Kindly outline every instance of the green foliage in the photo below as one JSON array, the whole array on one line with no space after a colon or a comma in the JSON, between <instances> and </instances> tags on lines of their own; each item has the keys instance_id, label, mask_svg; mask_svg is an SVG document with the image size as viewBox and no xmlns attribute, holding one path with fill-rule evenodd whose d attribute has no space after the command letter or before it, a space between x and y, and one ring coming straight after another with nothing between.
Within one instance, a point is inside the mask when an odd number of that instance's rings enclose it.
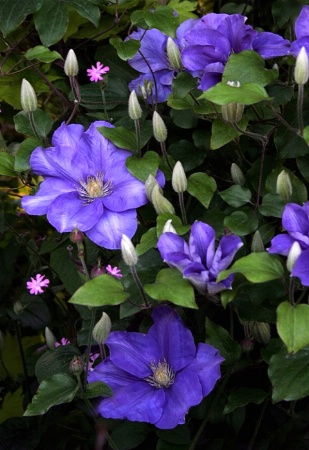
<instances>
[{"instance_id":1,"label":"green foliage","mask_svg":"<svg viewBox=\"0 0 309 450\"><path fill-rule=\"evenodd\" d=\"M124 290L121 282L109 275L101 275L91 280L86 283L76 291L70 300L70 303L92 307L96 307L106 305L117 305L123 302L128 298L128 294Z\"/></svg>"},{"instance_id":2,"label":"green foliage","mask_svg":"<svg viewBox=\"0 0 309 450\"><path fill-rule=\"evenodd\" d=\"M287 302L282 302L277 309L277 327L278 333L282 340L286 345L289 353L295 353L305 347L309 344L309 332L308 328L309 312L309 305L302 304L294 306Z\"/></svg>"}]
</instances>

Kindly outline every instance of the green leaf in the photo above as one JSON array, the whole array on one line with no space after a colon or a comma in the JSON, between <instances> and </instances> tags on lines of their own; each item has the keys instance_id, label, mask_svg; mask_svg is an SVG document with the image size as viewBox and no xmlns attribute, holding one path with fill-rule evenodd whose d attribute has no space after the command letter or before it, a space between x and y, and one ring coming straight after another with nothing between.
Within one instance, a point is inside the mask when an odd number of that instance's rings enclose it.
<instances>
[{"instance_id":1,"label":"green leaf","mask_svg":"<svg viewBox=\"0 0 309 450\"><path fill-rule=\"evenodd\" d=\"M146 293L152 298L159 301L168 300L174 304L185 307L197 309L197 306L194 299L194 290L189 281L184 279L181 273L175 269L162 269L157 275L155 283L151 284L145 284L144 287Z\"/></svg>"},{"instance_id":2,"label":"green leaf","mask_svg":"<svg viewBox=\"0 0 309 450\"><path fill-rule=\"evenodd\" d=\"M69 374L59 373L46 380L43 380L32 400L31 404L29 404L23 416L32 416L45 414L51 407L59 404L68 403L72 401L79 387L78 387L77 383Z\"/></svg>"},{"instance_id":3,"label":"green leaf","mask_svg":"<svg viewBox=\"0 0 309 450\"><path fill-rule=\"evenodd\" d=\"M307 304L292 305L288 302L282 302L277 309L277 330L280 337L287 347L289 353L295 353L305 347L309 344L309 329L308 325L309 321L309 305Z\"/></svg>"},{"instance_id":4,"label":"green leaf","mask_svg":"<svg viewBox=\"0 0 309 450\"><path fill-rule=\"evenodd\" d=\"M2 30L4 37L17 28L26 18L29 14L33 13L39 9L42 4L42 0L2 0L0 10L0 29Z\"/></svg>"},{"instance_id":5,"label":"green leaf","mask_svg":"<svg viewBox=\"0 0 309 450\"><path fill-rule=\"evenodd\" d=\"M96 307L106 305L118 305L124 302L129 297L129 293L125 292L120 281L110 275L107 274L101 275L87 282L74 293L69 302L75 304L91 307Z\"/></svg>"},{"instance_id":6,"label":"green leaf","mask_svg":"<svg viewBox=\"0 0 309 450\"><path fill-rule=\"evenodd\" d=\"M249 234L253 232L257 229L258 225L258 220L255 214L251 210L248 214L243 211L235 211L224 219L224 226L228 228L235 234L239 236L244 236Z\"/></svg>"},{"instance_id":7,"label":"green leaf","mask_svg":"<svg viewBox=\"0 0 309 450\"><path fill-rule=\"evenodd\" d=\"M247 388L237 388L229 395L227 403L224 408L224 414L228 414L232 412L236 409L240 407L244 407L250 403L259 404L263 402L267 396L267 392L266 392L261 389Z\"/></svg>"},{"instance_id":8,"label":"green leaf","mask_svg":"<svg viewBox=\"0 0 309 450\"><path fill-rule=\"evenodd\" d=\"M120 148L129 150L136 153L136 138L134 133L122 127L116 127L112 128L106 127L98 127L97 129L103 136L112 141L112 143Z\"/></svg>"},{"instance_id":9,"label":"green leaf","mask_svg":"<svg viewBox=\"0 0 309 450\"><path fill-rule=\"evenodd\" d=\"M24 56L29 60L37 59L38 60L44 63L50 63L58 59L62 59L61 55L56 51L51 51L47 48L43 46L40 45L30 49L26 52Z\"/></svg>"},{"instance_id":10,"label":"green leaf","mask_svg":"<svg viewBox=\"0 0 309 450\"><path fill-rule=\"evenodd\" d=\"M11 176L16 176L16 174L14 170L14 156L6 152L2 151L1 153L0 151L0 175Z\"/></svg>"},{"instance_id":11,"label":"green leaf","mask_svg":"<svg viewBox=\"0 0 309 450\"><path fill-rule=\"evenodd\" d=\"M185 97L189 92L197 87L197 79L195 79L189 74L185 72L180 72L172 82L172 93L174 99L181 99Z\"/></svg>"},{"instance_id":12,"label":"green leaf","mask_svg":"<svg viewBox=\"0 0 309 450\"><path fill-rule=\"evenodd\" d=\"M186 234L190 229L190 225L185 225L185 227L182 223L182 221L179 217L169 213L163 213L165 214L160 214L157 218L157 237L158 237L162 234L164 225L165 225L168 220L172 220L172 225L175 229L177 233L177 234L182 235Z\"/></svg>"},{"instance_id":13,"label":"green leaf","mask_svg":"<svg viewBox=\"0 0 309 450\"><path fill-rule=\"evenodd\" d=\"M276 217L281 218L282 216L283 210L286 204L278 194L267 194L262 198L262 203L259 207L259 211L263 216L270 217Z\"/></svg>"},{"instance_id":14,"label":"green leaf","mask_svg":"<svg viewBox=\"0 0 309 450\"><path fill-rule=\"evenodd\" d=\"M251 197L251 192L250 190L239 185L234 185L224 191L220 192L219 194L223 199L223 200L231 206L236 207L236 208L242 206L250 201Z\"/></svg>"},{"instance_id":15,"label":"green leaf","mask_svg":"<svg viewBox=\"0 0 309 450\"><path fill-rule=\"evenodd\" d=\"M160 162L160 158L158 154L152 151L149 151L144 154L142 158L140 158L133 156L127 158L126 162L126 166L130 173L138 179L144 182L146 181L149 175L156 177L157 170Z\"/></svg>"},{"instance_id":16,"label":"green leaf","mask_svg":"<svg viewBox=\"0 0 309 450\"><path fill-rule=\"evenodd\" d=\"M68 243L64 243L66 244L58 248L51 252L51 256L50 263L51 266L59 276L65 287L70 294L75 294L74 293L81 285L81 279L78 273L76 266L73 261L69 257L67 247Z\"/></svg>"},{"instance_id":17,"label":"green leaf","mask_svg":"<svg viewBox=\"0 0 309 450\"><path fill-rule=\"evenodd\" d=\"M283 276L284 272L283 267L279 259L275 255L271 255L266 252L262 252L258 253L252 253L237 260L230 269L222 271L217 278L217 282L221 281L225 279L230 275L236 273L240 273L244 275L248 280L254 283L261 283L279 278Z\"/></svg>"},{"instance_id":18,"label":"green leaf","mask_svg":"<svg viewBox=\"0 0 309 450\"><path fill-rule=\"evenodd\" d=\"M35 374L37 378L40 384L44 379L47 379L59 373L63 373L70 374L70 363L74 356L79 356L79 350L74 346L70 344L64 346L60 345L53 350L47 350L38 360L35 367Z\"/></svg>"},{"instance_id":19,"label":"green leaf","mask_svg":"<svg viewBox=\"0 0 309 450\"><path fill-rule=\"evenodd\" d=\"M215 85L202 94L199 98L203 98L208 100L214 103L219 105L223 105L234 102L246 105L251 105L259 102L263 100L270 100L266 91L261 85L254 83L245 83L239 87L235 87L225 84L227 83L220 82Z\"/></svg>"},{"instance_id":20,"label":"green leaf","mask_svg":"<svg viewBox=\"0 0 309 450\"><path fill-rule=\"evenodd\" d=\"M46 137L50 131L53 123L52 117L46 112L38 108L33 114L33 118L35 126L37 132L40 137ZM28 113L22 111L14 116L14 120L16 131L23 134L30 135L34 135L29 119Z\"/></svg>"},{"instance_id":21,"label":"green leaf","mask_svg":"<svg viewBox=\"0 0 309 450\"><path fill-rule=\"evenodd\" d=\"M157 243L157 231L155 227L154 227L152 228L151 228L145 233L142 236L139 244L137 244L136 249L137 253L139 256L145 253L150 249L156 247Z\"/></svg>"},{"instance_id":22,"label":"green leaf","mask_svg":"<svg viewBox=\"0 0 309 450\"><path fill-rule=\"evenodd\" d=\"M216 191L217 187L215 179L202 172L196 172L189 177L187 181L188 181L188 185L187 190L191 195L199 200L205 208L208 208L213 196Z\"/></svg>"},{"instance_id":23,"label":"green leaf","mask_svg":"<svg viewBox=\"0 0 309 450\"><path fill-rule=\"evenodd\" d=\"M176 0L170 0L168 4L168 6L172 8L177 12L181 22L189 18L197 18L196 14L192 13L192 12L197 10L198 6L198 2L194 1L190 1L186 0L182 1Z\"/></svg>"},{"instance_id":24,"label":"green leaf","mask_svg":"<svg viewBox=\"0 0 309 450\"><path fill-rule=\"evenodd\" d=\"M48 47L59 42L64 35L67 29L69 21L69 16L67 8L65 3L61 0L43 0L42 5L39 11L34 14L34 21L36 29L44 46Z\"/></svg>"},{"instance_id":25,"label":"green leaf","mask_svg":"<svg viewBox=\"0 0 309 450\"><path fill-rule=\"evenodd\" d=\"M33 151L36 147L42 146L42 142L39 139L30 137L24 140L19 147L19 148L15 157L15 165L14 167L17 172L21 172L26 171L30 169L29 160L30 157Z\"/></svg>"},{"instance_id":26,"label":"green leaf","mask_svg":"<svg viewBox=\"0 0 309 450\"><path fill-rule=\"evenodd\" d=\"M146 438L151 429L150 425L145 423L135 422L123 421L112 427L111 437L115 446L118 450L130 450L139 447ZM147 446L144 447L147 448Z\"/></svg>"},{"instance_id":27,"label":"green leaf","mask_svg":"<svg viewBox=\"0 0 309 450\"><path fill-rule=\"evenodd\" d=\"M309 126L306 126L303 131L303 137L309 147Z\"/></svg>"},{"instance_id":28,"label":"green leaf","mask_svg":"<svg viewBox=\"0 0 309 450\"><path fill-rule=\"evenodd\" d=\"M122 41L122 39L118 36L110 38L110 43L117 51L118 57L124 61L126 61L129 59L133 58L140 47L140 40L130 39L127 41Z\"/></svg>"},{"instance_id":29,"label":"green leaf","mask_svg":"<svg viewBox=\"0 0 309 450\"><path fill-rule=\"evenodd\" d=\"M95 0L65 0L68 5L73 7L82 17L87 19L96 27L100 26L99 25L100 17L101 15L99 7L96 4Z\"/></svg>"},{"instance_id":30,"label":"green leaf","mask_svg":"<svg viewBox=\"0 0 309 450\"><path fill-rule=\"evenodd\" d=\"M100 396L105 397L109 397L113 395L112 391L108 386L106 383L99 381L95 382L94 382L87 385L85 395L86 398L94 398Z\"/></svg>"},{"instance_id":31,"label":"green leaf","mask_svg":"<svg viewBox=\"0 0 309 450\"><path fill-rule=\"evenodd\" d=\"M222 80L223 84L229 81L239 81L241 85L248 83L255 83L262 86L272 83L278 76L278 71L275 69L265 69L265 61L256 51L246 50L239 53L233 53L229 58L224 70Z\"/></svg>"},{"instance_id":32,"label":"green leaf","mask_svg":"<svg viewBox=\"0 0 309 450\"><path fill-rule=\"evenodd\" d=\"M242 134L241 132L234 129L231 124L224 122L221 118L217 118L212 122L211 137L210 148L213 150L220 148L228 143ZM245 115L237 125L244 131L246 130L248 123L248 119Z\"/></svg>"},{"instance_id":33,"label":"green leaf","mask_svg":"<svg viewBox=\"0 0 309 450\"><path fill-rule=\"evenodd\" d=\"M160 6L153 10L152 11L148 10L144 11L144 18L149 28L155 28L159 30L165 34L171 37L175 37L177 28L180 24L179 18L174 16L174 9L168 6L164 5L165 6Z\"/></svg>"},{"instance_id":34,"label":"green leaf","mask_svg":"<svg viewBox=\"0 0 309 450\"><path fill-rule=\"evenodd\" d=\"M206 318L206 324L205 322L206 332L206 338L205 342L212 345L219 350L221 356L225 359L224 364L228 365L232 365L240 358L241 354L241 348L239 344L231 338L229 334L226 329L214 323L210 319Z\"/></svg>"},{"instance_id":35,"label":"green leaf","mask_svg":"<svg viewBox=\"0 0 309 450\"><path fill-rule=\"evenodd\" d=\"M306 347L295 354L287 355L285 347L283 348L276 354L271 357L268 370L268 375L273 386L272 399L275 403L283 400L288 401L297 400L309 396L309 385L308 381L309 377L309 347Z\"/></svg>"}]
</instances>

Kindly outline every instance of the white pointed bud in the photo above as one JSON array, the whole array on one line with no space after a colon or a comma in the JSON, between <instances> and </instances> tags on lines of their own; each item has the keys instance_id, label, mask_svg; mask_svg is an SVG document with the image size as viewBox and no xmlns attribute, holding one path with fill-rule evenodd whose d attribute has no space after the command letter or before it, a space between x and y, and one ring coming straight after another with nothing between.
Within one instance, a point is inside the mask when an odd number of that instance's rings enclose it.
<instances>
[{"instance_id":1,"label":"white pointed bud","mask_svg":"<svg viewBox=\"0 0 309 450\"><path fill-rule=\"evenodd\" d=\"M144 81L144 85L147 95L149 95L149 97L152 93L153 84L151 80L146 80Z\"/></svg>"},{"instance_id":2,"label":"white pointed bud","mask_svg":"<svg viewBox=\"0 0 309 450\"><path fill-rule=\"evenodd\" d=\"M128 109L130 118L133 120L139 120L142 116L142 109L139 103L135 90L132 90L132 91L129 97L129 105Z\"/></svg>"},{"instance_id":3,"label":"white pointed bud","mask_svg":"<svg viewBox=\"0 0 309 450\"><path fill-rule=\"evenodd\" d=\"M244 106L245 105L234 102L224 105L223 104L221 109L222 117L226 122L231 123L238 123L242 118L244 110Z\"/></svg>"},{"instance_id":4,"label":"white pointed bud","mask_svg":"<svg viewBox=\"0 0 309 450\"><path fill-rule=\"evenodd\" d=\"M293 191L291 180L289 174L284 170L282 170L278 176L277 178L276 185L276 193L279 194L284 201L289 201Z\"/></svg>"},{"instance_id":5,"label":"white pointed bud","mask_svg":"<svg viewBox=\"0 0 309 450\"><path fill-rule=\"evenodd\" d=\"M153 133L156 140L160 143L162 143L166 141L167 137L167 129L162 118L161 117L156 111L154 111L153 116Z\"/></svg>"},{"instance_id":6,"label":"white pointed bud","mask_svg":"<svg viewBox=\"0 0 309 450\"><path fill-rule=\"evenodd\" d=\"M272 67L272 69L279 71L279 67L277 63L274 63Z\"/></svg>"},{"instance_id":7,"label":"white pointed bud","mask_svg":"<svg viewBox=\"0 0 309 450\"><path fill-rule=\"evenodd\" d=\"M248 321L248 326L250 334L259 342L264 344L268 343L271 337L270 326L268 323L252 321L250 321L249 323Z\"/></svg>"},{"instance_id":8,"label":"white pointed bud","mask_svg":"<svg viewBox=\"0 0 309 450\"><path fill-rule=\"evenodd\" d=\"M45 327L45 339L47 346L50 350L54 350L56 341L56 338L52 331L47 327Z\"/></svg>"},{"instance_id":9,"label":"white pointed bud","mask_svg":"<svg viewBox=\"0 0 309 450\"><path fill-rule=\"evenodd\" d=\"M34 90L31 84L25 79L22 80L21 91L21 102L22 108L25 112L30 113L34 112L37 108L37 98Z\"/></svg>"},{"instance_id":10,"label":"white pointed bud","mask_svg":"<svg viewBox=\"0 0 309 450\"><path fill-rule=\"evenodd\" d=\"M251 251L254 253L262 252L265 250L263 241L260 233L257 229L253 236L251 246Z\"/></svg>"},{"instance_id":11,"label":"white pointed bud","mask_svg":"<svg viewBox=\"0 0 309 450\"><path fill-rule=\"evenodd\" d=\"M161 194L159 187L159 185L155 185L152 191L151 200L151 201L158 215L166 213L174 214L175 212L173 205Z\"/></svg>"},{"instance_id":12,"label":"white pointed bud","mask_svg":"<svg viewBox=\"0 0 309 450\"><path fill-rule=\"evenodd\" d=\"M171 37L168 37L166 51L167 49L167 55L172 68L176 70L181 70L182 66L180 56L180 51L177 45Z\"/></svg>"},{"instance_id":13,"label":"white pointed bud","mask_svg":"<svg viewBox=\"0 0 309 450\"><path fill-rule=\"evenodd\" d=\"M168 219L170 220L167 220L163 228L162 233L170 232L172 233L177 234L177 232L173 226L172 225L172 219Z\"/></svg>"},{"instance_id":14,"label":"white pointed bud","mask_svg":"<svg viewBox=\"0 0 309 450\"><path fill-rule=\"evenodd\" d=\"M154 187L154 186L158 185L158 183L154 176L150 174L147 179L145 183L146 197L147 195L148 200L151 201L152 191ZM162 189L159 187L161 193L162 193Z\"/></svg>"},{"instance_id":15,"label":"white pointed bud","mask_svg":"<svg viewBox=\"0 0 309 450\"><path fill-rule=\"evenodd\" d=\"M245 183L245 178L243 173L239 166L235 163L232 163L231 168L231 177L234 183L237 185L243 186Z\"/></svg>"},{"instance_id":16,"label":"white pointed bud","mask_svg":"<svg viewBox=\"0 0 309 450\"><path fill-rule=\"evenodd\" d=\"M101 345L105 343L110 333L111 329L111 320L109 316L104 311L101 318L94 327L92 333L92 335L94 339L97 343Z\"/></svg>"},{"instance_id":17,"label":"white pointed bud","mask_svg":"<svg viewBox=\"0 0 309 450\"><path fill-rule=\"evenodd\" d=\"M288 254L286 265L287 268L289 272L292 272L292 270L296 262L302 251L300 246L299 242L295 241L292 245Z\"/></svg>"},{"instance_id":18,"label":"white pointed bud","mask_svg":"<svg viewBox=\"0 0 309 450\"><path fill-rule=\"evenodd\" d=\"M73 49L70 49L65 60L64 67L64 71L67 76L72 77L77 76L79 70L78 63L76 56L76 55Z\"/></svg>"},{"instance_id":19,"label":"white pointed bud","mask_svg":"<svg viewBox=\"0 0 309 450\"><path fill-rule=\"evenodd\" d=\"M121 243L121 250L123 259L125 263L126 264L131 267L136 265L138 260L138 256L135 247L134 247L132 242L127 236L123 234L122 236Z\"/></svg>"},{"instance_id":20,"label":"white pointed bud","mask_svg":"<svg viewBox=\"0 0 309 450\"><path fill-rule=\"evenodd\" d=\"M309 76L309 66L308 55L305 47L303 46L300 51L296 59L295 69L294 70L294 77L297 84L302 85L306 84L308 80Z\"/></svg>"},{"instance_id":21,"label":"white pointed bud","mask_svg":"<svg viewBox=\"0 0 309 450\"><path fill-rule=\"evenodd\" d=\"M138 90L139 89L144 100L147 100L147 94L146 90L144 86L138 86Z\"/></svg>"},{"instance_id":22,"label":"white pointed bud","mask_svg":"<svg viewBox=\"0 0 309 450\"><path fill-rule=\"evenodd\" d=\"M173 169L172 178L172 185L175 192L179 194L185 192L187 189L187 180L186 175L181 162L177 161Z\"/></svg>"}]
</instances>

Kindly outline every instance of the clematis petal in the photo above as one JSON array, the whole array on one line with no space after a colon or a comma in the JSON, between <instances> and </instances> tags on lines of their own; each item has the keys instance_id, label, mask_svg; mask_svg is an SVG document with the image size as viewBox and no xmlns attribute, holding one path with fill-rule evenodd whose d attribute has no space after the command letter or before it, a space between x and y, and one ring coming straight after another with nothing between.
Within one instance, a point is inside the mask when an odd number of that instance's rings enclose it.
<instances>
[{"instance_id":1,"label":"clematis petal","mask_svg":"<svg viewBox=\"0 0 309 450\"><path fill-rule=\"evenodd\" d=\"M166 70L161 70L156 72L151 73L147 72L148 73L142 73L140 76L129 83L129 87L130 91L134 90L138 93L140 93L140 87L144 85L144 81L148 81L152 83L152 94L148 96L148 102L156 101L159 103L163 102L167 100L168 95L170 95L172 91L171 83L174 76L174 71ZM172 75L171 81L169 85L163 84L160 79L167 73L171 73ZM166 81L166 79L163 80Z\"/></svg>"},{"instance_id":2,"label":"clematis petal","mask_svg":"<svg viewBox=\"0 0 309 450\"><path fill-rule=\"evenodd\" d=\"M302 38L295 41L291 44L291 54L296 57L297 57L302 47L305 47L308 55L309 53L309 33L307 36L303 37Z\"/></svg>"},{"instance_id":3,"label":"clematis petal","mask_svg":"<svg viewBox=\"0 0 309 450\"><path fill-rule=\"evenodd\" d=\"M187 244L183 238L174 233L167 232L162 234L159 239L157 245L161 255L165 262L172 267L174 267L181 271L183 271L187 265L191 262L189 254L189 249Z\"/></svg>"},{"instance_id":4,"label":"clematis petal","mask_svg":"<svg viewBox=\"0 0 309 450\"><path fill-rule=\"evenodd\" d=\"M272 254L280 254L286 256L288 255L289 251L295 240L287 234L280 234L276 236L271 240L271 247L267 249L268 252Z\"/></svg>"},{"instance_id":5,"label":"clematis petal","mask_svg":"<svg viewBox=\"0 0 309 450\"><path fill-rule=\"evenodd\" d=\"M192 334L183 324L176 312L171 308L167 306L159 306L153 310L152 316L154 323L147 333L154 338L158 344L161 352L160 358L161 362L165 358L168 363L172 368L176 372L180 370L187 365L193 360L195 353L195 346Z\"/></svg>"},{"instance_id":6,"label":"clematis petal","mask_svg":"<svg viewBox=\"0 0 309 450\"><path fill-rule=\"evenodd\" d=\"M96 199L91 203L84 206L77 192L70 192L58 196L51 204L47 213L47 219L60 233L72 231L75 227L81 231L87 231L95 225L103 214L103 206L100 199Z\"/></svg>"},{"instance_id":7,"label":"clematis petal","mask_svg":"<svg viewBox=\"0 0 309 450\"><path fill-rule=\"evenodd\" d=\"M185 423L185 417L190 407L199 404L203 398L202 389L199 378L195 372L184 370L176 373L175 382L166 392L166 400L161 418L155 423L156 427L162 429L169 429L174 428L179 424Z\"/></svg>"},{"instance_id":8,"label":"clematis petal","mask_svg":"<svg viewBox=\"0 0 309 450\"><path fill-rule=\"evenodd\" d=\"M94 242L99 245L108 249L120 249L120 244L123 233L130 238L132 238L137 228L136 210L134 209L129 210L119 213L110 211L105 207L104 213L93 227L86 232L86 235Z\"/></svg>"},{"instance_id":9,"label":"clematis petal","mask_svg":"<svg viewBox=\"0 0 309 450\"><path fill-rule=\"evenodd\" d=\"M207 286L210 280L209 277L209 271L205 269L205 268L201 263L197 262L193 262L187 266L183 273L184 278L189 280L198 291L204 294L208 292L208 290Z\"/></svg>"},{"instance_id":10,"label":"clematis petal","mask_svg":"<svg viewBox=\"0 0 309 450\"><path fill-rule=\"evenodd\" d=\"M195 221L191 228L191 234L189 240L189 244L191 259L196 262L199 262L207 269L211 267L215 252L215 232L213 228L207 224L199 221Z\"/></svg>"},{"instance_id":11,"label":"clematis petal","mask_svg":"<svg viewBox=\"0 0 309 450\"><path fill-rule=\"evenodd\" d=\"M258 52L264 59L268 59L272 58L286 55L289 53L291 44L289 40L284 39L280 36L276 34L268 32L262 32L258 34L252 42L252 46L254 51Z\"/></svg>"},{"instance_id":12,"label":"clematis petal","mask_svg":"<svg viewBox=\"0 0 309 450\"><path fill-rule=\"evenodd\" d=\"M239 248L243 246L243 242L241 240L238 236L228 235L230 236L223 236L220 241L219 245L216 251L212 262L211 271L212 276L216 277L221 271L226 269L231 263L235 255Z\"/></svg>"},{"instance_id":13,"label":"clematis petal","mask_svg":"<svg viewBox=\"0 0 309 450\"><path fill-rule=\"evenodd\" d=\"M309 286L309 249L308 249L304 251L303 251L297 259L295 264L292 270L292 276L299 277L303 286Z\"/></svg>"},{"instance_id":14,"label":"clematis petal","mask_svg":"<svg viewBox=\"0 0 309 450\"><path fill-rule=\"evenodd\" d=\"M74 124L66 125L64 121L59 128L54 132L52 139L52 145L55 147L66 146L75 149L84 131L84 127L78 124Z\"/></svg>"},{"instance_id":15,"label":"clematis petal","mask_svg":"<svg viewBox=\"0 0 309 450\"><path fill-rule=\"evenodd\" d=\"M299 39L305 37L309 35L309 5L304 5L295 23L295 34L297 39Z\"/></svg>"}]
</instances>

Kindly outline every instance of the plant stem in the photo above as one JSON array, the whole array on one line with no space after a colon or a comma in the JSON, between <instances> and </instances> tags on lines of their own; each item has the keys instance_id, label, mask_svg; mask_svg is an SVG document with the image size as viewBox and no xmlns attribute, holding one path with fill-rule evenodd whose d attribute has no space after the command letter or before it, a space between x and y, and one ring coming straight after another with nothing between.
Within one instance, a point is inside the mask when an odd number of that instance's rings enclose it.
<instances>
[{"instance_id":1,"label":"plant stem","mask_svg":"<svg viewBox=\"0 0 309 450\"><path fill-rule=\"evenodd\" d=\"M255 440L261 424L263 416L265 412L269 399L269 396L264 402L264 404L259 417L257 421L257 423L253 433L253 435L249 444L248 449L248 450L252 450L254 445Z\"/></svg>"},{"instance_id":2,"label":"plant stem","mask_svg":"<svg viewBox=\"0 0 309 450\"><path fill-rule=\"evenodd\" d=\"M166 161L167 165L171 171L172 173L173 169L173 168L169 161L166 149L165 142L160 142L161 150L164 157Z\"/></svg>"},{"instance_id":3,"label":"plant stem","mask_svg":"<svg viewBox=\"0 0 309 450\"><path fill-rule=\"evenodd\" d=\"M298 91L297 110L298 121L299 133L302 137L303 135L304 126L303 119L303 105L304 89L304 85L299 84L298 87Z\"/></svg>"},{"instance_id":4,"label":"plant stem","mask_svg":"<svg viewBox=\"0 0 309 450\"><path fill-rule=\"evenodd\" d=\"M134 280L140 292L144 302L145 308L149 308L149 302L148 302L146 294L144 290L141 282L136 271L135 266L130 266L131 272Z\"/></svg>"},{"instance_id":5,"label":"plant stem","mask_svg":"<svg viewBox=\"0 0 309 450\"><path fill-rule=\"evenodd\" d=\"M185 207L184 203L184 199L183 192L180 192L178 195L179 200L179 204L181 212L183 225L187 225L187 219Z\"/></svg>"},{"instance_id":6,"label":"plant stem","mask_svg":"<svg viewBox=\"0 0 309 450\"><path fill-rule=\"evenodd\" d=\"M32 131L33 131L35 137L40 140L40 138L37 132L37 129L36 128L34 119L33 114L32 112L29 112L28 115Z\"/></svg>"},{"instance_id":7,"label":"plant stem","mask_svg":"<svg viewBox=\"0 0 309 450\"><path fill-rule=\"evenodd\" d=\"M86 390L87 382L88 367L90 355L92 338L92 332L94 327L95 319L95 308L91 308L91 312L90 325L87 342L86 356L85 363L85 374L83 386L84 391Z\"/></svg>"},{"instance_id":8,"label":"plant stem","mask_svg":"<svg viewBox=\"0 0 309 450\"><path fill-rule=\"evenodd\" d=\"M140 124L138 119L136 120L134 120L135 130L136 134L136 138L137 154L138 157L141 157L141 137Z\"/></svg>"}]
</instances>

